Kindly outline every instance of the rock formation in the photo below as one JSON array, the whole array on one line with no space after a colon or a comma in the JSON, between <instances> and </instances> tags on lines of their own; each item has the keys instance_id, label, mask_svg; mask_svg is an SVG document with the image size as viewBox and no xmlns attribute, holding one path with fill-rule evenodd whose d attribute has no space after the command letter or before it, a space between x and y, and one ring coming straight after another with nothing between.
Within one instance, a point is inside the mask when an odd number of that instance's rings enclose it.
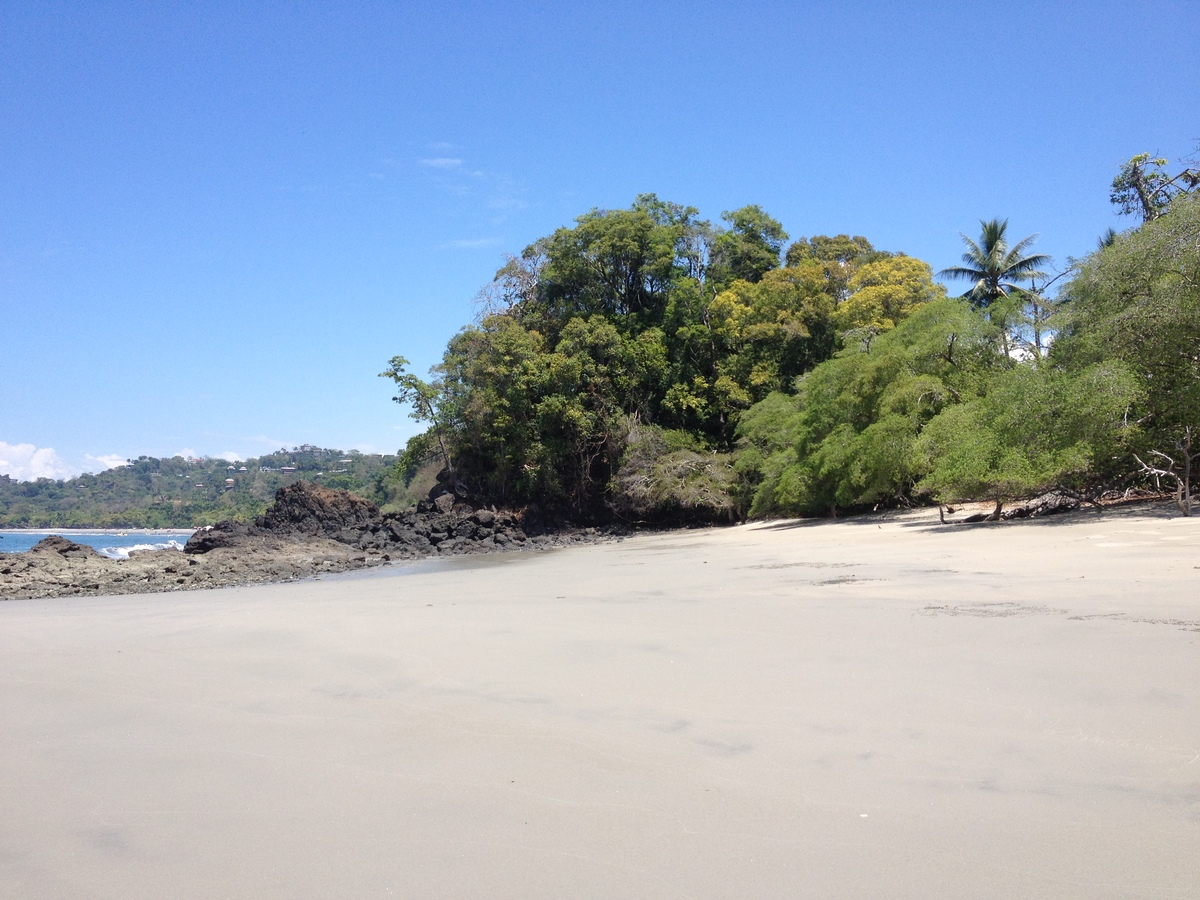
<instances>
[{"instance_id":1,"label":"rock formation","mask_svg":"<svg viewBox=\"0 0 1200 900\"><path fill-rule=\"evenodd\" d=\"M253 523L224 522L195 531L181 554L175 550L134 551L128 560L111 560L88 547L57 536L47 537L26 554L0 554L0 599L183 590L298 579L424 557L546 548L607 539L612 532L593 529L546 528L531 515L473 507L440 484L415 510L399 515L382 515L374 505L350 493L301 482L279 489L273 506Z\"/></svg>"}]
</instances>

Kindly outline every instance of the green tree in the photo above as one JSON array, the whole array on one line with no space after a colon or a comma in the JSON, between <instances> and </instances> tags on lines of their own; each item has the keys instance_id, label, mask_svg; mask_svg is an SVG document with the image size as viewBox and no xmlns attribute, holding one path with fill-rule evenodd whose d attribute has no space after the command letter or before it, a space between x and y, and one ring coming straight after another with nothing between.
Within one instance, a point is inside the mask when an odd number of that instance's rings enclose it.
<instances>
[{"instance_id":1,"label":"green tree","mask_svg":"<svg viewBox=\"0 0 1200 900\"><path fill-rule=\"evenodd\" d=\"M553 346L543 335L506 316L493 316L453 337L438 370L444 393L451 398L456 417L450 445L461 470L471 485L494 502L513 504L535 502L580 513L594 512L619 456L627 417L653 417L668 366L661 331L652 328L635 335L625 334L603 315L571 318Z\"/></svg>"},{"instance_id":2,"label":"green tree","mask_svg":"<svg viewBox=\"0 0 1200 900\"><path fill-rule=\"evenodd\" d=\"M964 296L977 308L985 308L1022 290L1019 284L1046 275L1038 268L1051 262L1045 254L1025 254L1036 239L1036 235L1028 236L1010 246L1006 235L1008 220L993 219L986 221L981 220L981 234L978 242L961 233L959 234L968 250L961 256L964 265L943 269L938 276L972 281L972 286Z\"/></svg>"},{"instance_id":3,"label":"green tree","mask_svg":"<svg viewBox=\"0 0 1200 900\"><path fill-rule=\"evenodd\" d=\"M769 215L759 205L749 205L736 210L723 212L721 218L730 225L728 229L716 235L713 246L711 267L715 270L716 280L723 284L728 284L735 280L757 282L769 271L779 266L782 250L788 236L781 223Z\"/></svg>"},{"instance_id":4,"label":"green tree","mask_svg":"<svg viewBox=\"0 0 1200 900\"><path fill-rule=\"evenodd\" d=\"M661 407L664 424L690 429L717 446L730 445L739 413L771 391L786 389L795 377L830 356L834 347L833 300L826 292L820 266L810 261L802 266L770 270L757 282L737 280L704 307L702 316L692 317L692 306L681 312L674 306L667 320L673 367L671 381Z\"/></svg>"},{"instance_id":5,"label":"green tree","mask_svg":"<svg viewBox=\"0 0 1200 900\"><path fill-rule=\"evenodd\" d=\"M1146 461L1154 451L1172 454L1188 428L1200 428L1200 194L1178 196L1166 213L1119 237L1112 245L1096 252L1082 262L1078 275L1064 290L1069 311L1068 324L1055 342L1049 358L1059 365L1078 370L1107 361L1119 361L1133 373L1140 387L1139 398L1129 415L1140 427L1135 449ZM1118 464L1129 467L1132 461L1126 455Z\"/></svg>"},{"instance_id":6,"label":"green tree","mask_svg":"<svg viewBox=\"0 0 1200 900\"><path fill-rule=\"evenodd\" d=\"M532 323L548 335L577 315L604 314L634 323L656 324L666 305L669 291L676 279L685 275L678 262L691 231L700 226L692 221L696 210L665 204L652 195L644 195L628 210L593 210L577 219L574 228L560 228L542 242L545 257L536 291L539 315Z\"/></svg>"},{"instance_id":7,"label":"green tree","mask_svg":"<svg viewBox=\"0 0 1200 900\"><path fill-rule=\"evenodd\" d=\"M743 414L738 428L746 447L739 468L747 480L756 485L750 510L751 515L813 513L841 507L905 500L922 473L913 456L913 445L924 427L945 408L982 395L995 372L1004 366L998 329L960 299L942 299L924 304L896 327L865 346L849 347L798 380L796 395L773 394Z\"/></svg>"},{"instance_id":8,"label":"green tree","mask_svg":"<svg viewBox=\"0 0 1200 900\"><path fill-rule=\"evenodd\" d=\"M446 403L444 394L437 384L431 384L406 371L409 361L401 355L391 358L388 368L379 376L393 379L399 391L393 398L395 402L411 406L410 416L416 421L428 423L436 442L438 450L453 484L456 480L454 460L450 451Z\"/></svg>"},{"instance_id":9,"label":"green tree","mask_svg":"<svg viewBox=\"0 0 1200 900\"><path fill-rule=\"evenodd\" d=\"M1200 185L1200 168L1186 168L1172 176L1164 168L1168 161L1164 158L1151 158L1147 152L1135 156L1123 164L1111 187L1110 200L1125 215L1140 215L1143 222L1153 221L1165 213L1176 196L1193 190Z\"/></svg>"},{"instance_id":10,"label":"green tree","mask_svg":"<svg viewBox=\"0 0 1200 900\"><path fill-rule=\"evenodd\" d=\"M915 488L942 500L995 500L997 516L1005 499L1024 497L1055 489L1082 491L1095 484L1098 463L1123 453L1132 431L1125 417L1138 392L1137 380L1123 365L1104 363L1074 374L1047 366L1020 366L998 374L984 395L945 410L929 422L914 446L916 468L927 472Z\"/></svg>"}]
</instances>

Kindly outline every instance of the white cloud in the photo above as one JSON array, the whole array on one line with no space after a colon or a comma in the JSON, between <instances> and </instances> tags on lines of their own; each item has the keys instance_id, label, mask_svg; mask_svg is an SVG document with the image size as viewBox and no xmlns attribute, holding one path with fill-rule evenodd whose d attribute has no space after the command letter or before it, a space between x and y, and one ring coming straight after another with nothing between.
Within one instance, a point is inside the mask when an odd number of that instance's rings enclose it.
<instances>
[{"instance_id":1,"label":"white cloud","mask_svg":"<svg viewBox=\"0 0 1200 900\"><path fill-rule=\"evenodd\" d=\"M82 471L93 472L97 472L119 467L124 467L127 463L126 458L116 454L109 454L97 456L86 453L84 458L86 461Z\"/></svg>"},{"instance_id":2,"label":"white cloud","mask_svg":"<svg viewBox=\"0 0 1200 900\"><path fill-rule=\"evenodd\" d=\"M173 454L176 456L182 457L186 459L191 458L198 458L198 455L194 449L190 448L184 448Z\"/></svg>"},{"instance_id":3,"label":"white cloud","mask_svg":"<svg viewBox=\"0 0 1200 900\"><path fill-rule=\"evenodd\" d=\"M70 477L76 473L57 453L53 448L39 448L32 444L10 444L0 441L0 474L6 474L18 480L26 481L41 478L57 479Z\"/></svg>"},{"instance_id":4,"label":"white cloud","mask_svg":"<svg viewBox=\"0 0 1200 900\"><path fill-rule=\"evenodd\" d=\"M232 462L243 460L245 457L236 451L227 450L217 454L216 454L215 458Z\"/></svg>"},{"instance_id":5,"label":"white cloud","mask_svg":"<svg viewBox=\"0 0 1200 900\"><path fill-rule=\"evenodd\" d=\"M254 435L245 439L252 442L265 445L270 447L274 450L276 448L285 448L290 446L294 446L303 442L292 441L266 435Z\"/></svg>"},{"instance_id":6,"label":"white cloud","mask_svg":"<svg viewBox=\"0 0 1200 900\"><path fill-rule=\"evenodd\" d=\"M419 162L423 166L439 169L457 169L462 167L464 160L459 158L441 157L421 159Z\"/></svg>"},{"instance_id":7,"label":"white cloud","mask_svg":"<svg viewBox=\"0 0 1200 900\"><path fill-rule=\"evenodd\" d=\"M513 177L504 174L467 166L465 158L440 156L417 159L418 165L431 170L428 177L443 189L460 198L469 198L485 209L499 214L492 217L492 225L502 224L512 211L524 208L528 205L522 196L524 189ZM486 246L482 243L454 242L449 246Z\"/></svg>"},{"instance_id":8,"label":"white cloud","mask_svg":"<svg viewBox=\"0 0 1200 900\"><path fill-rule=\"evenodd\" d=\"M477 249L495 246L501 243L500 238L482 238L478 239L462 239L451 241L448 246L456 248L469 249Z\"/></svg>"}]
</instances>

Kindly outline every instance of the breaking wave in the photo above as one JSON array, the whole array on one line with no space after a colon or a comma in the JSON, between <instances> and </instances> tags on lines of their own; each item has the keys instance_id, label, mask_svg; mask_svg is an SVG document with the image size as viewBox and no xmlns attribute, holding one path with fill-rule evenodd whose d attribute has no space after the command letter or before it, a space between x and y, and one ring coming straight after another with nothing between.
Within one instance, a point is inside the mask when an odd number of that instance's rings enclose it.
<instances>
[{"instance_id":1,"label":"breaking wave","mask_svg":"<svg viewBox=\"0 0 1200 900\"><path fill-rule=\"evenodd\" d=\"M183 551L184 545L173 539L162 543L148 543L117 547L100 547L96 548L99 553L111 559L118 560L128 559L131 552L147 550L166 550L171 549L179 551Z\"/></svg>"}]
</instances>

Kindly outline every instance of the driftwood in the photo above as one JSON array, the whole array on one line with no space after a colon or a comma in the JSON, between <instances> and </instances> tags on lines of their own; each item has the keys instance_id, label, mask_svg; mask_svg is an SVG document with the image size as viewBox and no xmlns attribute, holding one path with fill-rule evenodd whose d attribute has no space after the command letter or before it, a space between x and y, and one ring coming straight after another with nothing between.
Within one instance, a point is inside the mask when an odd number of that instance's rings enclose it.
<instances>
[{"instance_id":1,"label":"driftwood","mask_svg":"<svg viewBox=\"0 0 1200 900\"><path fill-rule=\"evenodd\" d=\"M1200 467L1200 447L1193 452L1196 434L1194 428L1189 426L1184 429L1183 437L1175 442L1175 457L1153 449L1148 455L1153 459L1153 464L1145 461L1135 454L1134 456L1144 473L1152 477L1157 488L1161 491L1163 479L1174 483L1174 499L1183 516L1191 516L1197 507L1193 491L1193 476Z\"/></svg>"},{"instance_id":2,"label":"driftwood","mask_svg":"<svg viewBox=\"0 0 1200 900\"><path fill-rule=\"evenodd\" d=\"M974 524L985 522L1015 519L1033 518L1078 509L1081 503L1081 498L1066 492L1052 491L1027 501L1022 505L1004 511L1004 501L997 501L994 509L987 513L982 512L969 515L959 520L947 520L946 513L955 513L954 507L939 505L939 519L942 524Z\"/></svg>"}]
</instances>

